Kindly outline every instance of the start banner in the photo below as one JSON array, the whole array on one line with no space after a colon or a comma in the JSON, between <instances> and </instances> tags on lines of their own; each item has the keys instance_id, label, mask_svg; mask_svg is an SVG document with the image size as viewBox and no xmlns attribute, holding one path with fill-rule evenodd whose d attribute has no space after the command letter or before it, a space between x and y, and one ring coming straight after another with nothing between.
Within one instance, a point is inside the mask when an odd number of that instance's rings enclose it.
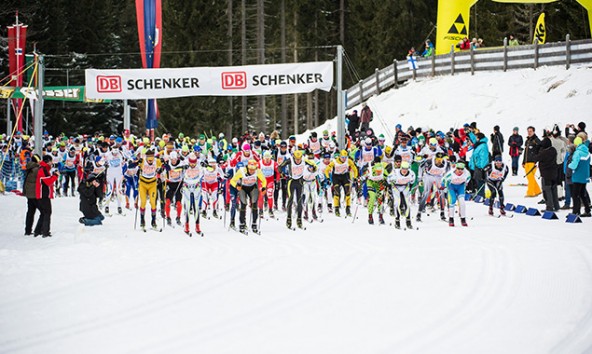
<instances>
[{"instance_id":1,"label":"start banner","mask_svg":"<svg viewBox=\"0 0 592 354\"><path fill-rule=\"evenodd\" d=\"M301 93L306 93L317 89L328 91L333 87L333 62L309 62L307 63L279 64L221 67L134 69L101 70L89 69L85 71L86 83L86 97L93 99L154 99L193 96L228 96L273 95Z\"/></svg>"}]
</instances>

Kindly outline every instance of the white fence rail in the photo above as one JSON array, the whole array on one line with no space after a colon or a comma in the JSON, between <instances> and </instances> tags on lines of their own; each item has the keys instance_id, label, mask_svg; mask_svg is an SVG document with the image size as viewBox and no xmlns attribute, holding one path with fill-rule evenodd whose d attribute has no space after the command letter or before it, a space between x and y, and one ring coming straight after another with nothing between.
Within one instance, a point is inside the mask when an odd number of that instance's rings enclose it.
<instances>
[{"instance_id":1,"label":"white fence rail","mask_svg":"<svg viewBox=\"0 0 592 354\"><path fill-rule=\"evenodd\" d=\"M400 61L394 60L392 64L382 69L376 69L374 74L356 84L348 89L346 95L346 105L347 109L359 104L371 97L393 87L397 88L400 83L419 77L426 77L438 75L453 75L460 72L493 71L504 71L513 69L528 68L536 69L540 66L553 66L564 65L568 70L571 64L592 62L592 39L571 41L568 34L565 42L558 42L541 45L535 44L510 47L506 45L502 47L457 52L428 58L417 58L418 68L414 70L410 69L407 61Z\"/></svg>"}]
</instances>

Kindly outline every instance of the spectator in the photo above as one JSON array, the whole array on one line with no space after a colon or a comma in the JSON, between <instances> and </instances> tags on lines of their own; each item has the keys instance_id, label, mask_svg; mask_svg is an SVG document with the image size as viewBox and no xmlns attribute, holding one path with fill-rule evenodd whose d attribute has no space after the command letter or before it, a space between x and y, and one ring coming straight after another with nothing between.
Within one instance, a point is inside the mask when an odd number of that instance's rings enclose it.
<instances>
[{"instance_id":1,"label":"spectator","mask_svg":"<svg viewBox=\"0 0 592 354\"><path fill-rule=\"evenodd\" d=\"M373 113L369 106L365 103L364 104L361 113L360 122L361 120L361 131L363 132L368 130L369 128L370 123L373 119Z\"/></svg>"},{"instance_id":2,"label":"spectator","mask_svg":"<svg viewBox=\"0 0 592 354\"><path fill-rule=\"evenodd\" d=\"M358 114L357 110L353 110L353 112L346 117L349 119L348 126L348 131L350 136L354 137L355 135L355 131L359 128L360 124L360 118Z\"/></svg>"},{"instance_id":3,"label":"spectator","mask_svg":"<svg viewBox=\"0 0 592 354\"><path fill-rule=\"evenodd\" d=\"M468 38L466 37L464 37L462 41L455 46L461 50L469 50L471 46L471 44Z\"/></svg>"},{"instance_id":4,"label":"spectator","mask_svg":"<svg viewBox=\"0 0 592 354\"><path fill-rule=\"evenodd\" d=\"M407 57L409 57L416 56L417 54L417 53L414 47L411 47L409 51L408 52Z\"/></svg>"},{"instance_id":5,"label":"spectator","mask_svg":"<svg viewBox=\"0 0 592 354\"><path fill-rule=\"evenodd\" d=\"M559 201L565 200L565 195L563 183L565 176L563 168L564 160L569 142L567 139L561 136L561 131L557 125L554 125L553 130L548 133L550 139L553 146L557 152L557 157L556 161L558 174L557 178L557 182Z\"/></svg>"},{"instance_id":6,"label":"spectator","mask_svg":"<svg viewBox=\"0 0 592 354\"><path fill-rule=\"evenodd\" d=\"M523 139L519 132L519 128L514 126L513 130L513 134L509 137L508 144L510 148L509 153L512 159L512 175L515 176L517 175L519 163L519 158L522 151Z\"/></svg>"},{"instance_id":7,"label":"spectator","mask_svg":"<svg viewBox=\"0 0 592 354\"><path fill-rule=\"evenodd\" d=\"M546 211L558 211L560 207L557 192L557 182L558 174L556 161L557 159L557 152L553 146L549 137L545 137L541 142L539 151L533 157L538 163L542 180L544 195L544 199L546 203Z\"/></svg>"},{"instance_id":8,"label":"spectator","mask_svg":"<svg viewBox=\"0 0 592 354\"><path fill-rule=\"evenodd\" d=\"M42 235L42 237L51 237L50 229L52 209L51 200L54 196L54 184L58 178L58 172L50 173L53 159L51 155L45 155L39 165L36 182L36 190L37 206L40 211L40 216L39 223L41 223L40 230L39 228L40 233L36 233L35 236Z\"/></svg>"},{"instance_id":9,"label":"spectator","mask_svg":"<svg viewBox=\"0 0 592 354\"><path fill-rule=\"evenodd\" d=\"M586 133L579 133L574 142L576 149L568 166L573 172L572 177L573 186L571 195L573 199L573 213L585 217L591 217L591 209L589 199L586 195L586 184L588 183L590 176L590 163L589 142L588 142ZM585 213L580 215L581 204L584 204Z\"/></svg>"},{"instance_id":10,"label":"spectator","mask_svg":"<svg viewBox=\"0 0 592 354\"><path fill-rule=\"evenodd\" d=\"M492 155L495 156L502 155L503 152L504 138L500 131L500 127L497 125L493 127L493 132L490 137L492 145Z\"/></svg>"},{"instance_id":11,"label":"spectator","mask_svg":"<svg viewBox=\"0 0 592 354\"><path fill-rule=\"evenodd\" d=\"M477 190L477 195L484 197L485 195L484 184L485 186L485 178L483 170L490 162L488 149L487 144L488 139L486 138L484 134L479 132L476 135L477 140L473 147L473 153L469 162L469 168L474 171L473 176L475 183L475 187Z\"/></svg>"},{"instance_id":12,"label":"spectator","mask_svg":"<svg viewBox=\"0 0 592 354\"><path fill-rule=\"evenodd\" d=\"M36 153L31 160L27 164L25 176L25 181L23 187L23 194L27 199L27 210L25 224L25 236L29 236L33 234L33 225L36 211L38 210L36 194L36 182L40 158ZM40 235L41 223L39 219L35 229L35 235Z\"/></svg>"},{"instance_id":13,"label":"spectator","mask_svg":"<svg viewBox=\"0 0 592 354\"><path fill-rule=\"evenodd\" d=\"M509 34L509 37L508 46L518 46L520 45L517 39L515 38L513 34Z\"/></svg>"},{"instance_id":14,"label":"spectator","mask_svg":"<svg viewBox=\"0 0 592 354\"><path fill-rule=\"evenodd\" d=\"M78 191L80 195L80 210L83 214L83 217L79 219L79 222L87 226L101 225L104 218L99 209L96 201L102 197L102 190L95 174L89 174L87 178L83 182L79 184Z\"/></svg>"},{"instance_id":15,"label":"spectator","mask_svg":"<svg viewBox=\"0 0 592 354\"><path fill-rule=\"evenodd\" d=\"M571 193L573 188L573 184L572 179L573 172L568 166L572 161L572 156L575 151L576 146L572 143L575 138L572 137L569 144L568 144L566 153L564 158L563 171L565 178L565 200L564 205L560 208L563 210L567 210L571 209L571 199L572 201Z\"/></svg>"},{"instance_id":16,"label":"spectator","mask_svg":"<svg viewBox=\"0 0 592 354\"><path fill-rule=\"evenodd\" d=\"M434 46L432 42L428 39L427 39L425 43L425 48L421 55L422 57L427 58L432 56L434 52Z\"/></svg>"},{"instance_id":17,"label":"spectator","mask_svg":"<svg viewBox=\"0 0 592 354\"><path fill-rule=\"evenodd\" d=\"M524 168L528 182L528 186L526 194L526 197L536 197L542 193L541 189L537 182L535 177L536 171L536 161L535 157L538 153L540 146L541 141L540 140L535 133L535 128L530 125L527 129L527 139L526 139L522 166Z\"/></svg>"}]
</instances>

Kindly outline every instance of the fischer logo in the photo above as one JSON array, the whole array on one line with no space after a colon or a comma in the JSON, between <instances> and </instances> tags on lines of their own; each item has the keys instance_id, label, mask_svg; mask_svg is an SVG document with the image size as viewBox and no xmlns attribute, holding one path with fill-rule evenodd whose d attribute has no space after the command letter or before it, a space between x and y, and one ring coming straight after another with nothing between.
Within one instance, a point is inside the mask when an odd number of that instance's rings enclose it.
<instances>
[{"instance_id":1,"label":"fischer logo","mask_svg":"<svg viewBox=\"0 0 592 354\"><path fill-rule=\"evenodd\" d=\"M222 88L226 90L227 89L245 89L247 86L247 81L246 72L242 71L236 72L222 72Z\"/></svg>"},{"instance_id":2,"label":"fischer logo","mask_svg":"<svg viewBox=\"0 0 592 354\"><path fill-rule=\"evenodd\" d=\"M118 92L122 92L122 81L120 76L106 76L99 75L97 78L97 92L101 93Z\"/></svg>"}]
</instances>

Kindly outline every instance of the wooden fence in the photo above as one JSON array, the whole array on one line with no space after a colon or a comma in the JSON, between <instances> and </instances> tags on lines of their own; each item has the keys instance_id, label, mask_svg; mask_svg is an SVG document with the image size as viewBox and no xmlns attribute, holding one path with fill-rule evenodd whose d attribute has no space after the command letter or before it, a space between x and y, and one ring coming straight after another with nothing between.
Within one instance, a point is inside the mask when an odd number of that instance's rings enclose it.
<instances>
[{"instance_id":1,"label":"wooden fence","mask_svg":"<svg viewBox=\"0 0 592 354\"><path fill-rule=\"evenodd\" d=\"M463 72L490 71L504 71L513 69L530 68L536 69L540 66L554 66L563 65L569 70L571 64L592 62L592 39L571 41L568 34L565 42L550 43L542 45L535 44L510 47L506 45L502 47L455 52L452 49L450 54L443 55L426 58L416 58L417 68L412 70L407 60L401 61L394 60L392 64L380 70L376 68L374 74L356 84L348 89L346 95L346 107L349 109L363 102L374 95L381 93L410 79L440 75L452 75Z\"/></svg>"}]
</instances>

